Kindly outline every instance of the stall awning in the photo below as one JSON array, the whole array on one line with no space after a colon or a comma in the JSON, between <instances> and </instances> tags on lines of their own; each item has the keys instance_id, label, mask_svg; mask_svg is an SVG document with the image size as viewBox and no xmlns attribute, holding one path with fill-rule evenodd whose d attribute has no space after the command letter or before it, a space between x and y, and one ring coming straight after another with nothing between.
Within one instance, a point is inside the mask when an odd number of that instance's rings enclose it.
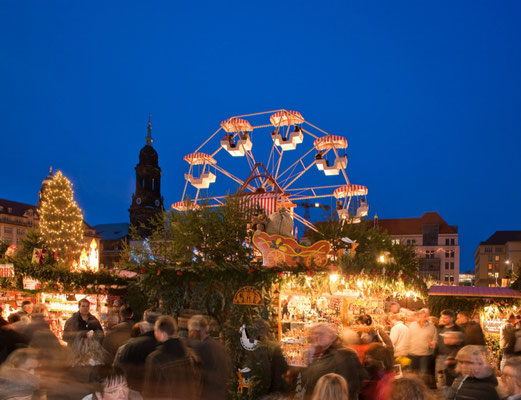
<instances>
[{"instance_id":1,"label":"stall awning","mask_svg":"<svg viewBox=\"0 0 521 400\"><path fill-rule=\"evenodd\" d=\"M493 297L516 298L521 298L521 292L505 287L481 287L459 286L431 286L429 290L429 296L452 296L475 297Z\"/></svg>"}]
</instances>

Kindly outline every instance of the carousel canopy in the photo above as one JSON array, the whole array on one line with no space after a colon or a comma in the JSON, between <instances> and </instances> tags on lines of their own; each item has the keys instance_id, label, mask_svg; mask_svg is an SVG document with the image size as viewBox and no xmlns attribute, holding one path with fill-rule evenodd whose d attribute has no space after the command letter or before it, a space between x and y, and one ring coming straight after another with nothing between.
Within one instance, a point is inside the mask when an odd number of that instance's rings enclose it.
<instances>
[{"instance_id":1,"label":"carousel canopy","mask_svg":"<svg viewBox=\"0 0 521 400\"><path fill-rule=\"evenodd\" d=\"M481 287L459 286L431 286L429 290L429 296L450 296L473 297L498 297L521 298L521 292L505 287Z\"/></svg>"}]
</instances>

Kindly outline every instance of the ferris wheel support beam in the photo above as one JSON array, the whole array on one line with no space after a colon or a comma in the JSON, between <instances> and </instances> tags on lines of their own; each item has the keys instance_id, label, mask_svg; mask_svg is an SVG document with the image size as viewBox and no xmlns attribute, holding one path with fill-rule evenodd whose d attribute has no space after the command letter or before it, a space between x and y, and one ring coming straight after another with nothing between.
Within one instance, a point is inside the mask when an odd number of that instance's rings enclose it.
<instances>
[{"instance_id":1,"label":"ferris wheel support beam","mask_svg":"<svg viewBox=\"0 0 521 400\"><path fill-rule=\"evenodd\" d=\"M219 127L208 139L195 150L195 152L199 152L201 148L213 138L222 128L223 127Z\"/></svg>"},{"instance_id":2,"label":"ferris wheel support beam","mask_svg":"<svg viewBox=\"0 0 521 400\"><path fill-rule=\"evenodd\" d=\"M304 218L294 212L293 213L293 218L300 222L304 225L313 230L316 232L319 232L315 225L310 222Z\"/></svg>"},{"instance_id":3,"label":"ferris wheel support beam","mask_svg":"<svg viewBox=\"0 0 521 400\"><path fill-rule=\"evenodd\" d=\"M279 175L281 176L277 176L277 180L278 179L288 173L289 171L294 169L296 165L300 162L304 169L303 171L299 173L297 179L303 175L313 164L314 166L314 162L309 165L311 166L306 167L302 160L315 149L313 148L312 148L285 170ZM284 190L293 183L296 179L295 179L289 184L285 185ZM289 176L286 180L291 178Z\"/></svg>"},{"instance_id":4,"label":"ferris wheel support beam","mask_svg":"<svg viewBox=\"0 0 521 400\"><path fill-rule=\"evenodd\" d=\"M345 171L345 168L341 168L342 173L346 181L346 184L350 185L350 182ZM335 154L335 156L337 159L340 158L336 148L333 144L333 146L332 148Z\"/></svg>"},{"instance_id":5,"label":"ferris wheel support beam","mask_svg":"<svg viewBox=\"0 0 521 400\"><path fill-rule=\"evenodd\" d=\"M282 111L287 111L283 109L279 109L279 110L268 111L256 113L247 114L236 116L234 117L237 118L243 118L245 117L254 116L266 114L270 114Z\"/></svg>"},{"instance_id":6,"label":"ferris wheel support beam","mask_svg":"<svg viewBox=\"0 0 521 400\"><path fill-rule=\"evenodd\" d=\"M245 182L236 177L222 168L216 164L215 166L214 164L214 168L229 178L237 182L238 183L242 186L244 183ZM247 187L250 191L254 192L255 190L255 188L250 185L247 186Z\"/></svg>"},{"instance_id":7,"label":"ferris wheel support beam","mask_svg":"<svg viewBox=\"0 0 521 400\"><path fill-rule=\"evenodd\" d=\"M185 183L183 191L182 198L184 201L185 197L188 184L188 180L185 180ZM191 175L192 173L193 166L191 163L190 165L188 174Z\"/></svg>"},{"instance_id":8,"label":"ferris wheel support beam","mask_svg":"<svg viewBox=\"0 0 521 400\"><path fill-rule=\"evenodd\" d=\"M311 163L308 167L305 166L301 160L299 160L302 164L304 169L290 182L283 187L283 189L284 191L296 181L305 173L315 164L315 162Z\"/></svg>"},{"instance_id":9,"label":"ferris wheel support beam","mask_svg":"<svg viewBox=\"0 0 521 400\"><path fill-rule=\"evenodd\" d=\"M316 129L325 134L329 136L333 136L331 134L312 124L308 121L305 121L305 123ZM314 136L313 134L312 136ZM316 135L315 137L317 137Z\"/></svg>"},{"instance_id":10,"label":"ferris wheel support beam","mask_svg":"<svg viewBox=\"0 0 521 400\"><path fill-rule=\"evenodd\" d=\"M275 173L274 179L277 180L279 179L279 175L278 175L280 168L281 163L283 158L284 152L285 151L280 150L278 164L277 162L277 167ZM277 150L279 151L278 148Z\"/></svg>"}]
</instances>

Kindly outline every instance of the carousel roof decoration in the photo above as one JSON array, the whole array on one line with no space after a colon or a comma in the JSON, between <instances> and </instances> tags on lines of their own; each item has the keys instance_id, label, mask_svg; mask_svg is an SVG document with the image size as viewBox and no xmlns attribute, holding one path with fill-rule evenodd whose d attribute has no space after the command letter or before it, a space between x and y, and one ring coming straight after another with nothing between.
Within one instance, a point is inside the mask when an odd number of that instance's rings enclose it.
<instances>
[{"instance_id":1,"label":"carousel roof decoration","mask_svg":"<svg viewBox=\"0 0 521 400\"><path fill-rule=\"evenodd\" d=\"M309 228L316 229L312 223L299 215L299 201L337 198L336 205L339 217L348 222L359 222L368 212L366 186L351 184L347 175L347 138L337 135L332 135L304 119L300 112L281 109L277 110L229 117L221 122L218 129L205 140L203 144L183 158L189 165L181 201L171 205L176 210L181 211L201 206L218 206L224 205L228 197L238 198L242 208L260 210L268 216L283 207L290 212L292 218ZM207 192L211 185L212 195Z\"/></svg>"}]
</instances>

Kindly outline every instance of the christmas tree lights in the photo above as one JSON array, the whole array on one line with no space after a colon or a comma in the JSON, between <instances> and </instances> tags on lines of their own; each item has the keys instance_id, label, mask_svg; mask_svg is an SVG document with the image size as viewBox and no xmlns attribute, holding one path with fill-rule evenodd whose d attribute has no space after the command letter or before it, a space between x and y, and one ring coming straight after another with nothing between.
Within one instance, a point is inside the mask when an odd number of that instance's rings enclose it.
<instances>
[{"instance_id":1,"label":"christmas tree lights","mask_svg":"<svg viewBox=\"0 0 521 400\"><path fill-rule=\"evenodd\" d=\"M74 260L77 260L81 252L83 245L83 216L81 210L73 198L72 183L59 171L57 171L45 189L38 211L40 218L38 230L47 248L57 254L58 261L65 263L70 266Z\"/></svg>"}]
</instances>

